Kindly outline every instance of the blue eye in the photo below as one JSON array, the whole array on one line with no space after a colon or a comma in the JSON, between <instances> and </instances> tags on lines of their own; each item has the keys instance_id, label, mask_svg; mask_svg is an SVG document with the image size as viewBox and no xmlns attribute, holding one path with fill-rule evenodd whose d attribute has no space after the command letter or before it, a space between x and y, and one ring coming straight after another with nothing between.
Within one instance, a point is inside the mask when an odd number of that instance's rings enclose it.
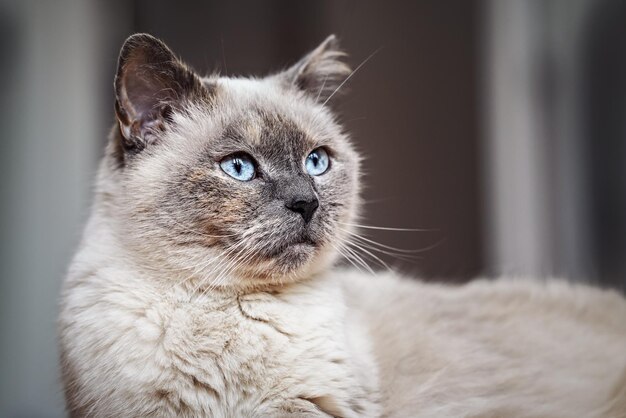
<instances>
[{"instance_id":1,"label":"blue eye","mask_svg":"<svg viewBox=\"0 0 626 418\"><path fill-rule=\"evenodd\" d=\"M317 148L310 153L307 157L305 162L305 166L308 173L313 176L317 176L322 174L326 172L329 167L330 159L328 153L322 148Z\"/></svg>"},{"instance_id":2,"label":"blue eye","mask_svg":"<svg viewBox=\"0 0 626 418\"><path fill-rule=\"evenodd\" d=\"M220 163L221 169L227 174L240 181L248 181L254 178L256 173L255 165L250 157L244 154L237 154L225 158Z\"/></svg>"}]
</instances>

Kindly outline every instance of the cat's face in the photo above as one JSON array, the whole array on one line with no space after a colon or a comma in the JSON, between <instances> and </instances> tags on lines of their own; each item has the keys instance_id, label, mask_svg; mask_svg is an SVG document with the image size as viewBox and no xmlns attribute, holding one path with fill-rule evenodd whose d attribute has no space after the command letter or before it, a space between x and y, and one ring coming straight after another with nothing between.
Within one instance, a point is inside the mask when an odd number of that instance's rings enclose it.
<instances>
[{"instance_id":1,"label":"cat's face","mask_svg":"<svg viewBox=\"0 0 626 418\"><path fill-rule=\"evenodd\" d=\"M332 37L287 71L262 79L216 77L200 78L178 61L162 43L147 35L136 35L128 40L122 50L116 85L119 130L109 146L111 163L119 185L115 195L123 239L152 267L180 275L198 276L212 286L244 286L284 282L308 276L328 266L334 260L338 243L344 240L346 230L356 214L358 195L358 157L324 102L348 73Z\"/></svg>"}]
</instances>

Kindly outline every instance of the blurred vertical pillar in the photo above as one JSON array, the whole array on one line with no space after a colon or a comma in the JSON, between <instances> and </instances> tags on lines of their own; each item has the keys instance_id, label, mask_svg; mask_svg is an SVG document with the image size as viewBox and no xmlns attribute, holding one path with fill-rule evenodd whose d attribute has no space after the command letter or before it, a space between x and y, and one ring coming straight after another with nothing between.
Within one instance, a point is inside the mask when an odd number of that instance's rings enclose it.
<instances>
[{"instance_id":1,"label":"blurred vertical pillar","mask_svg":"<svg viewBox=\"0 0 626 418\"><path fill-rule=\"evenodd\" d=\"M2 201L1 209L2 248L0 264L0 417L64 417L62 394L57 366L56 320L59 289L68 262L80 237L81 225L86 216L97 156L108 130L111 105L102 107L102 71L110 68L100 65L110 49L106 42L111 35L125 26L123 18L112 19L108 10L121 2L110 2L105 5L95 1L63 0L52 2L29 0L15 2L0 0L0 18L2 22L2 110L1 115ZM111 89L111 72L107 76L107 90Z\"/></svg>"},{"instance_id":2,"label":"blurred vertical pillar","mask_svg":"<svg viewBox=\"0 0 626 418\"><path fill-rule=\"evenodd\" d=\"M547 207L546 171L545 152L547 148L544 133L541 128L540 102L536 85L537 48L541 17L536 3L531 1L493 0L486 2L485 66L484 83L486 91L485 110L487 119L486 170L487 210L486 228L488 264L491 273L539 273L550 268L549 220Z\"/></svg>"},{"instance_id":3,"label":"blurred vertical pillar","mask_svg":"<svg viewBox=\"0 0 626 418\"><path fill-rule=\"evenodd\" d=\"M594 263L590 256L588 209L586 199L587 162L584 155L581 121L581 70L580 43L591 0L487 0L485 4L486 26L484 36L483 75L485 124L487 136L485 143L486 237L489 274L563 275L572 279L590 279L594 274Z\"/></svg>"}]
</instances>

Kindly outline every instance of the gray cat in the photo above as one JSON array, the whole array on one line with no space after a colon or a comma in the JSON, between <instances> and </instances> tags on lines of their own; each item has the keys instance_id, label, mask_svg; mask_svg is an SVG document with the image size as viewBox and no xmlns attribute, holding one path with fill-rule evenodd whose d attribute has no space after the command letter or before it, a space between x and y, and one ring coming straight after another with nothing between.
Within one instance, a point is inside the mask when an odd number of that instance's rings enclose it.
<instances>
[{"instance_id":1,"label":"gray cat","mask_svg":"<svg viewBox=\"0 0 626 418\"><path fill-rule=\"evenodd\" d=\"M359 208L359 157L326 104L351 73L332 35L290 69L264 78L200 77L177 59L163 43L147 34L131 35L122 48L115 84L117 120L98 174L95 203L79 250L74 259L64 286L60 319L61 362L68 410L72 416L299 417L402 417L519 416L564 417L619 416L626 412L626 301L616 294L562 283L479 281L464 287L419 284L386 273L375 276L333 267L339 255L355 256L346 244L353 236Z\"/></svg>"}]
</instances>

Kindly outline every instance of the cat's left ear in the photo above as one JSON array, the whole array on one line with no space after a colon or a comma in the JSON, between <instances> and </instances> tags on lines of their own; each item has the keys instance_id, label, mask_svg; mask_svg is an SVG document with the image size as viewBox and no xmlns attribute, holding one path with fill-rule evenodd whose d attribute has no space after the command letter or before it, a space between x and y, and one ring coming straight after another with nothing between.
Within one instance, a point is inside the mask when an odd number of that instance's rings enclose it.
<instances>
[{"instance_id":1,"label":"cat's left ear","mask_svg":"<svg viewBox=\"0 0 626 418\"><path fill-rule=\"evenodd\" d=\"M347 54L340 49L338 40L335 35L330 35L316 48L294 65L283 72L277 75L283 83L291 87L305 92L314 98L321 102L326 102L328 98L336 92L340 85L351 72L350 68L343 60Z\"/></svg>"},{"instance_id":2,"label":"cat's left ear","mask_svg":"<svg viewBox=\"0 0 626 418\"><path fill-rule=\"evenodd\" d=\"M206 94L206 90L197 75L176 57L172 51L161 41L148 34L136 34L129 37L124 44L120 53L115 81L115 90L116 98L115 109L124 148L136 152L155 142L170 122L169 117L172 111L181 108L189 101Z\"/></svg>"}]
</instances>

